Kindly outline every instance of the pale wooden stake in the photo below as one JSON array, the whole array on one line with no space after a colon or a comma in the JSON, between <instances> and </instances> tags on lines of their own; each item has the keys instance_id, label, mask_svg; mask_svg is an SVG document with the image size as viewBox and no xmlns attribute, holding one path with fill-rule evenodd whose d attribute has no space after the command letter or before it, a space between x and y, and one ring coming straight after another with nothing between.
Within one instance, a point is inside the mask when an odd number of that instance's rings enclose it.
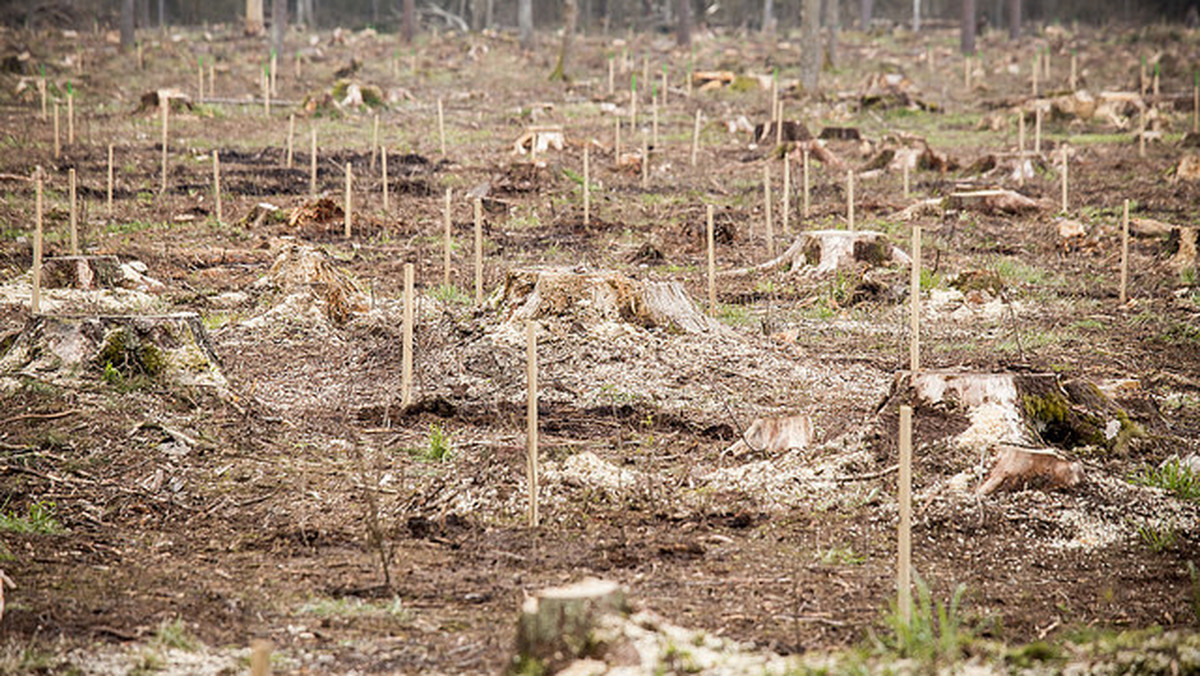
<instances>
[{"instance_id":1,"label":"pale wooden stake","mask_svg":"<svg viewBox=\"0 0 1200 676\"><path fill-rule=\"evenodd\" d=\"M649 175L650 155L649 147L647 139L643 135L642 154L642 189L645 190L648 188Z\"/></svg>"},{"instance_id":2,"label":"pale wooden stake","mask_svg":"<svg viewBox=\"0 0 1200 676\"><path fill-rule=\"evenodd\" d=\"M1018 186L1024 186L1025 182L1025 123L1024 110L1018 112L1018 153L1017 157L1018 163Z\"/></svg>"},{"instance_id":3,"label":"pale wooden stake","mask_svg":"<svg viewBox=\"0 0 1200 676\"><path fill-rule=\"evenodd\" d=\"M41 116L42 120L46 120L48 116L47 113L47 84L44 76L38 83L41 103Z\"/></svg>"},{"instance_id":4,"label":"pale wooden stake","mask_svg":"<svg viewBox=\"0 0 1200 676\"><path fill-rule=\"evenodd\" d=\"M263 97L264 109L264 113L267 117L270 115L271 93L270 94L269 78L268 73L264 70L261 76L261 86Z\"/></svg>"},{"instance_id":5,"label":"pale wooden stake","mask_svg":"<svg viewBox=\"0 0 1200 676\"><path fill-rule=\"evenodd\" d=\"M54 158L58 159L61 154L60 129L59 103L55 102L53 108L54 153Z\"/></svg>"},{"instance_id":6,"label":"pale wooden stake","mask_svg":"<svg viewBox=\"0 0 1200 676\"><path fill-rule=\"evenodd\" d=\"M1067 145L1063 145L1062 150L1061 202L1061 207L1064 214L1069 210L1069 166Z\"/></svg>"},{"instance_id":7,"label":"pale wooden stake","mask_svg":"<svg viewBox=\"0 0 1200 676\"><path fill-rule=\"evenodd\" d=\"M310 167L310 194L315 197L317 193L318 163L317 152L318 152L317 141L317 133L314 127L311 132Z\"/></svg>"},{"instance_id":8,"label":"pale wooden stake","mask_svg":"<svg viewBox=\"0 0 1200 676\"><path fill-rule=\"evenodd\" d=\"M482 199L477 197L474 201L474 240L473 244L474 252L474 280L475 302L479 306L483 301L483 274L482 251Z\"/></svg>"},{"instance_id":9,"label":"pale wooden stake","mask_svg":"<svg viewBox=\"0 0 1200 676\"><path fill-rule=\"evenodd\" d=\"M667 67L664 63L661 79L662 100L662 104L664 107L668 105L668 101L669 95L668 96L669 80Z\"/></svg>"},{"instance_id":10,"label":"pale wooden stake","mask_svg":"<svg viewBox=\"0 0 1200 676\"><path fill-rule=\"evenodd\" d=\"M963 65L964 79L964 91L969 93L971 89L971 60L969 56L964 57Z\"/></svg>"},{"instance_id":11,"label":"pale wooden stake","mask_svg":"<svg viewBox=\"0 0 1200 676\"><path fill-rule=\"evenodd\" d=\"M446 154L445 128L444 119L444 110L442 98L437 99L437 111L439 136L440 152L444 157Z\"/></svg>"},{"instance_id":12,"label":"pale wooden stake","mask_svg":"<svg viewBox=\"0 0 1200 676\"><path fill-rule=\"evenodd\" d=\"M452 217L451 206L452 188L447 188L445 192L444 211L444 231L443 254L443 286L448 289L450 285L451 261L452 227Z\"/></svg>"},{"instance_id":13,"label":"pale wooden stake","mask_svg":"<svg viewBox=\"0 0 1200 676\"><path fill-rule=\"evenodd\" d=\"M204 80L204 72L203 63L201 60L198 64L197 73L197 102L203 100L204 96L204 88L203 84Z\"/></svg>"},{"instance_id":14,"label":"pale wooden stake","mask_svg":"<svg viewBox=\"0 0 1200 676\"><path fill-rule=\"evenodd\" d=\"M1159 69L1158 65L1156 65L1153 77L1153 93L1156 98L1160 96L1160 78Z\"/></svg>"},{"instance_id":15,"label":"pale wooden stake","mask_svg":"<svg viewBox=\"0 0 1200 676\"><path fill-rule=\"evenodd\" d=\"M776 69L773 73L771 87L770 110L769 115L771 122L778 123L778 119L776 115L778 111L778 72Z\"/></svg>"},{"instance_id":16,"label":"pale wooden stake","mask_svg":"<svg viewBox=\"0 0 1200 676\"><path fill-rule=\"evenodd\" d=\"M33 247L33 259L31 301L31 314L37 316L40 312L41 274L43 250L43 179L40 166L35 171L36 194L35 203L35 229Z\"/></svg>"},{"instance_id":17,"label":"pale wooden stake","mask_svg":"<svg viewBox=\"0 0 1200 676\"><path fill-rule=\"evenodd\" d=\"M213 171L213 186L214 194L216 219L218 224L223 221L222 212L222 200L220 182L220 168L219 151L214 149L212 153Z\"/></svg>"},{"instance_id":18,"label":"pale wooden stake","mask_svg":"<svg viewBox=\"0 0 1200 676\"><path fill-rule=\"evenodd\" d=\"M215 62L210 59L209 68L209 83L208 88L210 98L216 98L215 85Z\"/></svg>"},{"instance_id":19,"label":"pale wooden stake","mask_svg":"<svg viewBox=\"0 0 1200 676\"><path fill-rule=\"evenodd\" d=\"M1144 96L1147 92L1147 85L1146 62L1145 58L1143 55L1141 62L1139 77L1139 95Z\"/></svg>"},{"instance_id":20,"label":"pale wooden stake","mask_svg":"<svg viewBox=\"0 0 1200 676\"><path fill-rule=\"evenodd\" d=\"M345 197L344 220L344 236L347 240L351 237L352 217L352 164L348 162L345 165Z\"/></svg>"},{"instance_id":21,"label":"pale wooden stake","mask_svg":"<svg viewBox=\"0 0 1200 676\"><path fill-rule=\"evenodd\" d=\"M899 514L898 539L897 583L898 591L897 611L901 622L907 626L911 622L912 610L912 600L911 585L912 580L911 553L912 506L911 495L912 473L912 406L900 406L898 489Z\"/></svg>"},{"instance_id":22,"label":"pale wooden stake","mask_svg":"<svg viewBox=\"0 0 1200 676\"><path fill-rule=\"evenodd\" d=\"M770 163L764 164L764 205L766 245L768 258L774 258L772 208L771 181Z\"/></svg>"},{"instance_id":23,"label":"pale wooden stake","mask_svg":"<svg viewBox=\"0 0 1200 676\"><path fill-rule=\"evenodd\" d=\"M380 146L381 156L382 187L383 209L385 212L389 212L389 196L388 173L388 159L386 146Z\"/></svg>"},{"instance_id":24,"label":"pale wooden stake","mask_svg":"<svg viewBox=\"0 0 1200 676\"><path fill-rule=\"evenodd\" d=\"M250 672L251 676L268 676L271 672L270 662L271 650L271 643L259 640L252 643L251 648Z\"/></svg>"},{"instance_id":25,"label":"pale wooden stake","mask_svg":"<svg viewBox=\"0 0 1200 676\"><path fill-rule=\"evenodd\" d=\"M402 363L402 407L406 409L412 404L413 344L414 306L415 301L414 286L414 265L407 262L404 266L404 303L403 326Z\"/></svg>"},{"instance_id":26,"label":"pale wooden stake","mask_svg":"<svg viewBox=\"0 0 1200 676\"><path fill-rule=\"evenodd\" d=\"M1128 298L1127 291L1128 274L1129 234L1129 200L1125 198L1123 206L1121 243L1120 276L1119 302L1123 307L1127 302Z\"/></svg>"},{"instance_id":27,"label":"pale wooden stake","mask_svg":"<svg viewBox=\"0 0 1200 676\"><path fill-rule=\"evenodd\" d=\"M847 209L848 229L853 232L856 229L855 216L855 178L853 170L847 170Z\"/></svg>"},{"instance_id":28,"label":"pale wooden stake","mask_svg":"<svg viewBox=\"0 0 1200 676\"><path fill-rule=\"evenodd\" d=\"M614 165L619 165L620 161L621 145L621 122L619 118L614 120Z\"/></svg>"},{"instance_id":29,"label":"pale wooden stake","mask_svg":"<svg viewBox=\"0 0 1200 676\"><path fill-rule=\"evenodd\" d=\"M615 71L614 58L610 57L608 60L608 92L609 96L615 96Z\"/></svg>"},{"instance_id":30,"label":"pale wooden stake","mask_svg":"<svg viewBox=\"0 0 1200 676\"><path fill-rule=\"evenodd\" d=\"M1042 135L1043 113L1041 106L1039 104L1035 110L1035 128L1034 153L1040 156L1042 145Z\"/></svg>"},{"instance_id":31,"label":"pale wooden stake","mask_svg":"<svg viewBox=\"0 0 1200 676\"><path fill-rule=\"evenodd\" d=\"M539 487L538 452L538 414L537 407L538 399L537 386L538 382L537 339L536 334L538 325L535 320L527 323L527 443L526 447L527 459L527 479L529 490L529 501L528 518L530 528L537 528L539 523L538 500Z\"/></svg>"},{"instance_id":32,"label":"pale wooden stake","mask_svg":"<svg viewBox=\"0 0 1200 676\"><path fill-rule=\"evenodd\" d=\"M74 108L74 98L73 93L68 93L67 100L67 142L68 146L73 146L75 142Z\"/></svg>"},{"instance_id":33,"label":"pale wooden stake","mask_svg":"<svg viewBox=\"0 0 1200 676\"><path fill-rule=\"evenodd\" d=\"M1072 53L1071 58L1069 87L1073 93L1077 90L1078 80L1078 63L1077 54Z\"/></svg>"},{"instance_id":34,"label":"pale wooden stake","mask_svg":"<svg viewBox=\"0 0 1200 676\"><path fill-rule=\"evenodd\" d=\"M921 226L913 226L911 247L912 251L912 260L910 276L910 370L915 373L920 369L919 330L920 319L921 247L921 240L922 230Z\"/></svg>"},{"instance_id":35,"label":"pale wooden stake","mask_svg":"<svg viewBox=\"0 0 1200 676\"><path fill-rule=\"evenodd\" d=\"M1193 94L1193 103L1192 132L1195 134L1200 133L1200 76L1197 76L1194 81Z\"/></svg>"},{"instance_id":36,"label":"pale wooden stake","mask_svg":"<svg viewBox=\"0 0 1200 676\"><path fill-rule=\"evenodd\" d=\"M107 212L111 216L113 209L114 175L114 148L113 144L108 144L107 188Z\"/></svg>"},{"instance_id":37,"label":"pale wooden stake","mask_svg":"<svg viewBox=\"0 0 1200 676\"><path fill-rule=\"evenodd\" d=\"M635 133L637 128L636 124L637 116L637 91L635 86L631 90L630 117L629 121L630 127L630 133L631 135Z\"/></svg>"},{"instance_id":38,"label":"pale wooden stake","mask_svg":"<svg viewBox=\"0 0 1200 676\"><path fill-rule=\"evenodd\" d=\"M790 158L786 152L783 157L783 181L781 205L781 233L786 236L789 231L790 211L791 189L791 181Z\"/></svg>"},{"instance_id":39,"label":"pale wooden stake","mask_svg":"<svg viewBox=\"0 0 1200 676\"><path fill-rule=\"evenodd\" d=\"M656 148L659 146L659 115L657 98L656 96L652 98L652 138L651 145Z\"/></svg>"},{"instance_id":40,"label":"pale wooden stake","mask_svg":"<svg viewBox=\"0 0 1200 676\"><path fill-rule=\"evenodd\" d=\"M697 108L695 115L695 119L692 139L691 158L691 166L695 167L697 163L699 138L701 127L701 111Z\"/></svg>"},{"instance_id":41,"label":"pale wooden stake","mask_svg":"<svg viewBox=\"0 0 1200 676\"><path fill-rule=\"evenodd\" d=\"M1039 81L1040 59L1040 54L1035 54L1032 71L1032 95L1035 99L1039 94Z\"/></svg>"},{"instance_id":42,"label":"pale wooden stake","mask_svg":"<svg viewBox=\"0 0 1200 676\"><path fill-rule=\"evenodd\" d=\"M169 123L169 98L165 101L160 101L162 113L161 118L162 135L161 144L162 149L161 158L161 192L165 193L167 189L168 151Z\"/></svg>"},{"instance_id":43,"label":"pale wooden stake","mask_svg":"<svg viewBox=\"0 0 1200 676\"><path fill-rule=\"evenodd\" d=\"M907 162L904 162L902 168L903 196L907 199L910 195L910 169Z\"/></svg>"},{"instance_id":44,"label":"pale wooden stake","mask_svg":"<svg viewBox=\"0 0 1200 676\"><path fill-rule=\"evenodd\" d=\"M811 204L810 197L810 159L808 150L802 152L802 180L803 186L802 215L805 220L810 217L810 208Z\"/></svg>"},{"instance_id":45,"label":"pale wooden stake","mask_svg":"<svg viewBox=\"0 0 1200 676\"><path fill-rule=\"evenodd\" d=\"M277 94L277 74L278 70L277 65L277 54L273 49L270 55L270 68L269 72L270 76L270 83L269 90L272 96Z\"/></svg>"},{"instance_id":46,"label":"pale wooden stake","mask_svg":"<svg viewBox=\"0 0 1200 676\"><path fill-rule=\"evenodd\" d=\"M286 159L286 169L293 169L294 157L293 153L294 143L295 119L295 114L290 114L287 140Z\"/></svg>"},{"instance_id":47,"label":"pale wooden stake","mask_svg":"<svg viewBox=\"0 0 1200 676\"><path fill-rule=\"evenodd\" d=\"M77 188L76 184L77 178L75 168L70 168L68 172L69 186L69 213L70 235L70 250L72 255L79 255L77 214Z\"/></svg>"},{"instance_id":48,"label":"pale wooden stake","mask_svg":"<svg viewBox=\"0 0 1200 676\"><path fill-rule=\"evenodd\" d=\"M1051 52L1048 46L1043 53L1043 80L1048 83L1051 81Z\"/></svg>"},{"instance_id":49,"label":"pale wooden stake","mask_svg":"<svg viewBox=\"0 0 1200 676\"><path fill-rule=\"evenodd\" d=\"M374 171L376 164L376 156L379 144L378 142L379 128L379 115L376 113L373 118L372 137L370 156L370 170Z\"/></svg>"},{"instance_id":50,"label":"pale wooden stake","mask_svg":"<svg viewBox=\"0 0 1200 676\"><path fill-rule=\"evenodd\" d=\"M715 316L717 311L716 301L715 278L715 244L714 221L714 208L712 204L708 204L706 208L706 237L707 259L707 286L709 310L710 315Z\"/></svg>"},{"instance_id":51,"label":"pale wooden stake","mask_svg":"<svg viewBox=\"0 0 1200 676\"><path fill-rule=\"evenodd\" d=\"M583 223L585 227L589 225L590 221L590 169L589 146L585 144L583 152Z\"/></svg>"},{"instance_id":52,"label":"pale wooden stake","mask_svg":"<svg viewBox=\"0 0 1200 676\"><path fill-rule=\"evenodd\" d=\"M1139 157L1145 158L1146 144L1146 132L1147 128L1146 123L1146 117L1145 110L1141 109L1139 112L1139 122L1140 130L1138 135L1139 137Z\"/></svg>"}]
</instances>

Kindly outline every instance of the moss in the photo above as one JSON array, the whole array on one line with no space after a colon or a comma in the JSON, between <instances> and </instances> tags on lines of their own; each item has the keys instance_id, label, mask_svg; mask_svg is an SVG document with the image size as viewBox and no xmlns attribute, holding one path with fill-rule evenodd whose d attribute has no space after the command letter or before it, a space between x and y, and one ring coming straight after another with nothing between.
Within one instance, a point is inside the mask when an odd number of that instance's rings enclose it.
<instances>
[{"instance_id":1,"label":"moss","mask_svg":"<svg viewBox=\"0 0 1200 676\"><path fill-rule=\"evenodd\" d=\"M728 88L732 91L741 93L746 92L759 91L761 87L758 79L753 77L738 74Z\"/></svg>"},{"instance_id":2,"label":"moss","mask_svg":"<svg viewBox=\"0 0 1200 676\"><path fill-rule=\"evenodd\" d=\"M102 368L109 364L118 369L128 368L128 345L130 341L129 331L125 328L121 328L111 332L107 335L103 346L97 355L96 362Z\"/></svg>"},{"instance_id":3,"label":"moss","mask_svg":"<svg viewBox=\"0 0 1200 676\"><path fill-rule=\"evenodd\" d=\"M165 371L167 364L167 360L162 350L156 346L149 343L142 343L138 349L138 357L139 365L144 374L152 378L156 378Z\"/></svg>"},{"instance_id":4,"label":"moss","mask_svg":"<svg viewBox=\"0 0 1200 676\"><path fill-rule=\"evenodd\" d=\"M15 343L19 333L17 332L13 332L0 337L0 356L5 356Z\"/></svg>"},{"instance_id":5,"label":"moss","mask_svg":"<svg viewBox=\"0 0 1200 676\"><path fill-rule=\"evenodd\" d=\"M340 100L345 98L350 84L351 84L349 80L342 79L335 82L331 90L331 94L335 99Z\"/></svg>"}]
</instances>

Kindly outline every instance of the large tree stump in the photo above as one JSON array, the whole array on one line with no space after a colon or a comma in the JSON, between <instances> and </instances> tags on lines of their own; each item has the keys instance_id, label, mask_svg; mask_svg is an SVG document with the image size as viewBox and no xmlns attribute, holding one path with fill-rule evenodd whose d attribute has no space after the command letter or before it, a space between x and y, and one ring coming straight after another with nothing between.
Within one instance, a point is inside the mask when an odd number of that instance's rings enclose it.
<instances>
[{"instance_id":1,"label":"large tree stump","mask_svg":"<svg viewBox=\"0 0 1200 676\"><path fill-rule=\"evenodd\" d=\"M47 257L43 262L41 272L41 283L44 288L72 288L84 290L94 290L102 288L112 288L120 286L124 279L119 259L115 256L105 255L81 255L71 256Z\"/></svg>"},{"instance_id":2,"label":"large tree stump","mask_svg":"<svg viewBox=\"0 0 1200 676\"><path fill-rule=\"evenodd\" d=\"M814 267L817 273L826 273L864 263L872 267L889 264L908 265L912 263L908 255L890 242L885 234L877 231L819 230L804 233L782 254L776 258L756 266L721 272L720 276L739 277L784 268L791 271Z\"/></svg>"},{"instance_id":3,"label":"large tree stump","mask_svg":"<svg viewBox=\"0 0 1200 676\"><path fill-rule=\"evenodd\" d=\"M220 369L219 360L197 313L186 312L166 315L33 316L0 357L0 376L14 377L24 375L54 382L71 383L88 376L119 382L139 380L168 382L175 385L226 387L227 383Z\"/></svg>"},{"instance_id":4,"label":"large tree stump","mask_svg":"<svg viewBox=\"0 0 1200 676\"><path fill-rule=\"evenodd\" d=\"M511 665L510 672L526 669L533 663L550 673L577 658L603 657L607 646L602 630L605 618L629 614L624 591L615 582L590 579L575 584L542 590L525 601L518 626L517 637L518 660Z\"/></svg>"},{"instance_id":5,"label":"large tree stump","mask_svg":"<svg viewBox=\"0 0 1200 676\"><path fill-rule=\"evenodd\" d=\"M613 271L582 271L560 268L548 269L521 269L508 272L503 287L490 303L500 309L502 317L507 321L521 323L532 320L568 320L580 322L586 327L605 322L623 322L647 328L658 328L687 333L701 333L713 328L712 322L699 311L679 282L643 282Z\"/></svg>"},{"instance_id":6,"label":"large tree stump","mask_svg":"<svg viewBox=\"0 0 1200 676\"><path fill-rule=\"evenodd\" d=\"M286 297L299 295L319 305L323 314L335 323L344 323L357 314L365 312L370 308L369 298L356 280L336 267L331 257L323 251L287 238L272 241L272 248L278 250L276 258L266 275L255 282L255 286L274 290Z\"/></svg>"},{"instance_id":7,"label":"large tree stump","mask_svg":"<svg viewBox=\"0 0 1200 676\"><path fill-rule=\"evenodd\" d=\"M738 441L724 451L736 457L749 452L757 452L771 454L805 448L813 441L813 426L810 416L801 414L774 418L756 418Z\"/></svg>"}]
</instances>

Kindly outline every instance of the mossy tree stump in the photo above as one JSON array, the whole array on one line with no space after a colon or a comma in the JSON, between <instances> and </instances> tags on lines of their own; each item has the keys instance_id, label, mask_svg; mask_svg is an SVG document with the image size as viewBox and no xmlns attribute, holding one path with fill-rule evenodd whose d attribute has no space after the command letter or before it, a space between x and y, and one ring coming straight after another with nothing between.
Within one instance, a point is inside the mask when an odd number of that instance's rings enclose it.
<instances>
[{"instance_id":1,"label":"mossy tree stump","mask_svg":"<svg viewBox=\"0 0 1200 676\"><path fill-rule=\"evenodd\" d=\"M571 585L542 590L525 601L518 625L517 638L518 657L510 667L510 673L530 673L532 669L542 669L536 673L551 673L556 669L578 658L591 657L603 657L608 647L604 629L605 618L628 615L625 593L616 582L589 579Z\"/></svg>"},{"instance_id":2,"label":"mossy tree stump","mask_svg":"<svg viewBox=\"0 0 1200 676\"><path fill-rule=\"evenodd\" d=\"M124 277L119 259L115 256L105 255L74 255L68 256L51 257L44 259L41 270L41 283L43 288L71 288L83 290L94 290L104 288L120 287Z\"/></svg>"}]
</instances>

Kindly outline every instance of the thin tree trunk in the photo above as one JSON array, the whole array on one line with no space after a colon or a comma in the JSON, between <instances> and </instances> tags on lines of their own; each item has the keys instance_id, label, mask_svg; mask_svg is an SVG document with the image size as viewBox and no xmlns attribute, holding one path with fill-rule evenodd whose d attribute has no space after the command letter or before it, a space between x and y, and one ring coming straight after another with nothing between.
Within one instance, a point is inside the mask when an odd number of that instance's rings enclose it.
<instances>
[{"instance_id":1,"label":"thin tree trunk","mask_svg":"<svg viewBox=\"0 0 1200 676\"><path fill-rule=\"evenodd\" d=\"M912 27L913 32L919 32L921 24L921 16L920 12L921 0L913 0Z\"/></svg>"},{"instance_id":2,"label":"thin tree trunk","mask_svg":"<svg viewBox=\"0 0 1200 676\"><path fill-rule=\"evenodd\" d=\"M962 0L961 50L965 54L974 54L976 41L976 7L975 0Z\"/></svg>"},{"instance_id":3,"label":"thin tree trunk","mask_svg":"<svg viewBox=\"0 0 1200 676\"><path fill-rule=\"evenodd\" d=\"M158 14L158 25L160 30L164 30L166 25L165 12L165 0L158 0L158 6L157 4Z\"/></svg>"},{"instance_id":4,"label":"thin tree trunk","mask_svg":"<svg viewBox=\"0 0 1200 676\"><path fill-rule=\"evenodd\" d=\"M523 50L530 51L533 49L533 17L532 0L518 0L518 20L520 43Z\"/></svg>"},{"instance_id":5,"label":"thin tree trunk","mask_svg":"<svg viewBox=\"0 0 1200 676\"><path fill-rule=\"evenodd\" d=\"M411 44L415 36L415 0L402 0L403 30L402 28L404 43Z\"/></svg>"},{"instance_id":6,"label":"thin tree trunk","mask_svg":"<svg viewBox=\"0 0 1200 676\"><path fill-rule=\"evenodd\" d=\"M838 50L837 46L840 17L839 0L826 0L828 4L828 45L827 50L829 63L831 67L836 67L838 62Z\"/></svg>"},{"instance_id":7,"label":"thin tree trunk","mask_svg":"<svg viewBox=\"0 0 1200 676\"><path fill-rule=\"evenodd\" d=\"M249 36L255 36L262 34L264 27L263 4L262 0L246 0L245 34Z\"/></svg>"},{"instance_id":8,"label":"thin tree trunk","mask_svg":"<svg viewBox=\"0 0 1200 676\"><path fill-rule=\"evenodd\" d=\"M272 46L276 54L281 56L283 54L284 40L286 34L287 18L287 0L272 0L272 25L271 30Z\"/></svg>"},{"instance_id":9,"label":"thin tree trunk","mask_svg":"<svg viewBox=\"0 0 1200 676\"><path fill-rule=\"evenodd\" d=\"M873 4L873 0L860 0L860 26L863 31L868 31L872 22Z\"/></svg>"},{"instance_id":10,"label":"thin tree trunk","mask_svg":"<svg viewBox=\"0 0 1200 676\"><path fill-rule=\"evenodd\" d=\"M1011 40L1019 40L1021 36L1021 0L1007 0L1008 10L1008 20L1009 36Z\"/></svg>"},{"instance_id":11,"label":"thin tree trunk","mask_svg":"<svg viewBox=\"0 0 1200 676\"><path fill-rule=\"evenodd\" d=\"M803 46L800 59L800 74L801 84L807 94L815 94L818 88L823 49L820 40L820 8L821 0L803 0Z\"/></svg>"},{"instance_id":12,"label":"thin tree trunk","mask_svg":"<svg viewBox=\"0 0 1200 676\"><path fill-rule=\"evenodd\" d=\"M768 35L772 35L775 29L774 6L773 0L763 0L762 32Z\"/></svg>"},{"instance_id":13,"label":"thin tree trunk","mask_svg":"<svg viewBox=\"0 0 1200 676\"><path fill-rule=\"evenodd\" d=\"M578 9L576 0L565 0L563 13L564 21L563 37L556 67L550 77L551 81L560 81L569 82L570 78L567 72L567 62L571 49L571 45L576 27Z\"/></svg>"},{"instance_id":14,"label":"thin tree trunk","mask_svg":"<svg viewBox=\"0 0 1200 676\"><path fill-rule=\"evenodd\" d=\"M137 17L138 26L142 28L150 28L150 4L149 0L139 0L137 7L138 12Z\"/></svg>"},{"instance_id":15,"label":"thin tree trunk","mask_svg":"<svg viewBox=\"0 0 1200 676\"><path fill-rule=\"evenodd\" d=\"M120 7L120 15L119 19L120 29L120 43L123 50L131 49L134 46L136 38L135 33L135 0L122 0Z\"/></svg>"},{"instance_id":16,"label":"thin tree trunk","mask_svg":"<svg viewBox=\"0 0 1200 676\"><path fill-rule=\"evenodd\" d=\"M690 0L679 0L677 12L677 44L682 47L690 46L691 42L691 4Z\"/></svg>"}]
</instances>

